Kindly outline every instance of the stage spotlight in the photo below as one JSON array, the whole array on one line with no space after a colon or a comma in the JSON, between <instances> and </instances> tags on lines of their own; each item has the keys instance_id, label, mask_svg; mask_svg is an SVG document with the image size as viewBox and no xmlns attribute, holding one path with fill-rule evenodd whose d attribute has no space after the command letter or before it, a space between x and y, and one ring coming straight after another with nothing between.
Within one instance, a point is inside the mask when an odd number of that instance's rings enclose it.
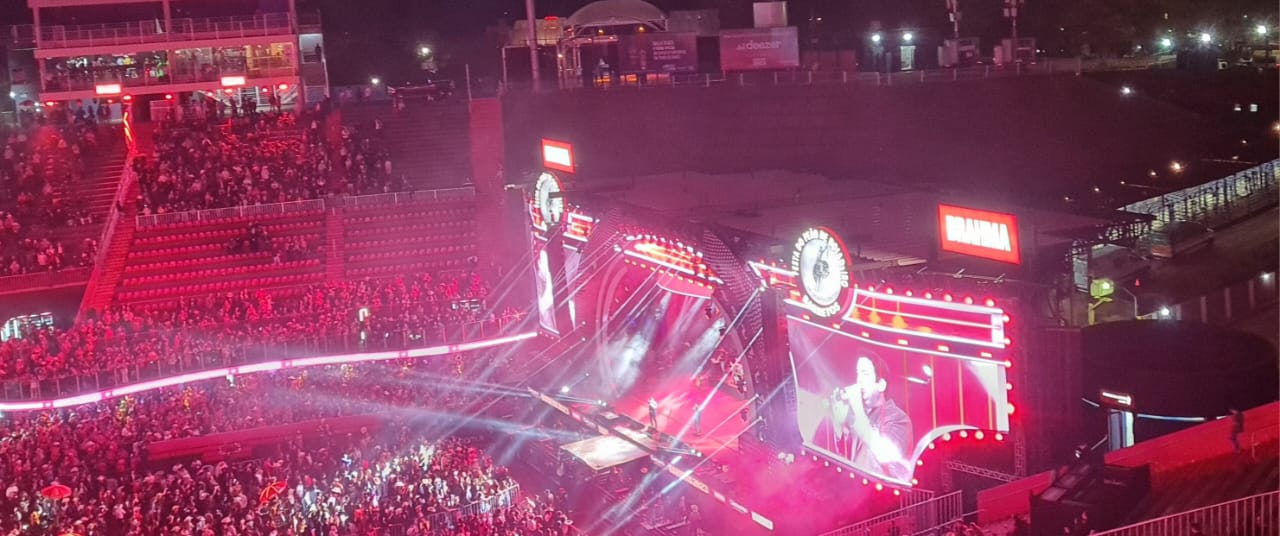
<instances>
[{"instance_id":1,"label":"stage spotlight","mask_svg":"<svg viewBox=\"0 0 1280 536\"><path fill-rule=\"evenodd\" d=\"M566 394L570 392L570 387L566 385L567 386L563 386L559 389L561 394Z\"/></svg>"}]
</instances>

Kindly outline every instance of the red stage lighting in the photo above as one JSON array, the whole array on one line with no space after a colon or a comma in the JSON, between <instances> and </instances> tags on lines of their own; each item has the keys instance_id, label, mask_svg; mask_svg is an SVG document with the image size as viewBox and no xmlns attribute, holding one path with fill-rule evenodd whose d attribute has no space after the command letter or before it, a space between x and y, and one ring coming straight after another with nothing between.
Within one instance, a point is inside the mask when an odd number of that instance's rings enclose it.
<instances>
[{"instance_id":1,"label":"red stage lighting","mask_svg":"<svg viewBox=\"0 0 1280 536\"><path fill-rule=\"evenodd\" d=\"M943 440L946 441L951 441L952 437L951 433L948 432L943 435Z\"/></svg>"},{"instance_id":2,"label":"red stage lighting","mask_svg":"<svg viewBox=\"0 0 1280 536\"><path fill-rule=\"evenodd\" d=\"M285 91L289 89L289 85L287 84L282 83L277 86L278 91Z\"/></svg>"},{"instance_id":3,"label":"red stage lighting","mask_svg":"<svg viewBox=\"0 0 1280 536\"><path fill-rule=\"evenodd\" d=\"M987 307L994 307L996 302L992 299L988 298L984 302Z\"/></svg>"},{"instance_id":4,"label":"red stage lighting","mask_svg":"<svg viewBox=\"0 0 1280 536\"><path fill-rule=\"evenodd\" d=\"M901 493L900 490L894 488L893 493L896 496L900 496Z\"/></svg>"},{"instance_id":5,"label":"red stage lighting","mask_svg":"<svg viewBox=\"0 0 1280 536\"><path fill-rule=\"evenodd\" d=\"M983 440L985 436L984 432L980 430L977 430L974 435L975 439L979 440Z\"/></svg>"},{"instance_id":6,"label":"red stage lighting","mask_svg":"<svg viewBox=\"0 0 1280 536\"><path fill-rule=\"evenodd\" d=\"M173 100L173 98L174 98L172 94L167 94L163 97L167 100Z\"/></svg>"},{"instance_id":7,"label":"red stage lighting","mask_svg":"<svg viewBox=\"0 0 1280 536\"><path fill-rule=\"evenodd\" d=\"M966 304L973 304L973 298L971 297L965 297L964 302Z\"/></svg>"},{"instance_id":8,"label":"red stage lighting","mask_svg":"<svg viewBox=\"0 0 1280 536\"><path fill-rule=\"evenodd\" d=\"M962 429L959 433L959 436L962 438L966 438L969 436L968 435L967 431L963 430Z\"/></svg>"},{"instance_id":9,"label":"red stage lighting","mask_svg":"<svg viewBox=\"0 0 1280 536\"><path fill-rule=\"evenodd\" d=\"M948 302L954 301L952 295L948 294L944 294L944 300Z\"/></svg>"},{"instance_id":10,"label":"red stage lighting","mask_svg":"<svg viewBox=\"0 0 1280 536\"><path fill-rule=\"evenodd\" d=\"M995 437L996 441L1003 441L1004 439L1004 435L1001 433L996 433Z\"/></svg>"},{"instance_id":11,"label":"red stage lighting","mask_svg":"<svg viewBox=\"0 0 1280 536\"><path fill-rule=\"evenodd\" d=\"M1007 406L1009 416L1014 414L1016 409L1014 405L1010 403Z\"/></svg>"},{"instance_id":12,"label":"red stage lighting","mask_svg":"<svg viewBox=\"0 0 1280 536\"><path fill-rule=\"evenodd\" d=\"M883 491L884 487L882 483L878 482L875 485L875 489L878 491Z\"/></svg>"}]
</instances>

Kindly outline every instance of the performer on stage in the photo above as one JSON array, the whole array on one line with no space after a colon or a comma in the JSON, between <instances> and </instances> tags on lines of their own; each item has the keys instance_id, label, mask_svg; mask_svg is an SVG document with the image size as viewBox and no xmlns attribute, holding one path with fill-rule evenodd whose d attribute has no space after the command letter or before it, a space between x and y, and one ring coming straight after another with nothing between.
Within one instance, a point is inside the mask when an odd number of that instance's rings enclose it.
<instances>
[{"instance_id":1,"label":"performer on stage","mask_svg":"<svg viewBox=\"0 0 1280 536\"><path fill-rule=\"evenodd\" d=\"M657 414L658 404L656 400L651 397L648 402L650 425L653 430L657 431L658 427Z\"/></svg>"}]
</instances>

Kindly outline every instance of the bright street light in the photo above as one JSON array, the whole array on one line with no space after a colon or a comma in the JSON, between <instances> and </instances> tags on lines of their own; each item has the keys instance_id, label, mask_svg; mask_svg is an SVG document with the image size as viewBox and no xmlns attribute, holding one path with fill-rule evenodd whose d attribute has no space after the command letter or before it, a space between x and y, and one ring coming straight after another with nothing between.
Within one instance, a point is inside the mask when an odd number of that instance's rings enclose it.
<instances>
[{"instance_id":1,"label":"bright street light","mask_svg":"<svg viewBox=\"0 0 1280 536\"><path fill-rule=\"evenodd\" d=\"M1184 168L1181 163L1177 161L1173 161L1170 166L1171 170L1176 173L1180 173Z\"/></svg>"},{"instance_id":2,"label":"bright street light","mask_svg":"<svg viewBox=\"0 0 1280 536\"><path fill-rule=\"evenodd\" d=\"M871 38L874 44L875 43L880 43L882 39L882 37L880 33L874 33Z\"/></svg>"},{"instance_id":3,"label":"bright street light","mask_svg":"<svg viewBox=\"0 0 1280 536\"><path fill-rule=\"evenodd\" d=\"M914 36L912 32L907 32L903 34L903 38L904 42L909 43L913 42Z\"/></svg>"},{"instance_id":4,"label":"bright street light","mask_svg":"<svg viewBox=\"0 0 1280 536\"><path fill-rule=\"evenodd\" d=\"M431 51L430 47L426 46L422 46L420 49L420 54L424 56L430 55Z\"/></svg>"},{"instance_id":5,"label":"bright street light","mask_svg":"<svg viewBox=\"0 0 1280 536\"><path fill-rule=\"evenodd\" d=\"M1160 42L1162 48L1168 49L1172 48L1173 44L1173 40L1168 37L1163 37Z\"/></svg>"},{"instance_id":6,"label":"bright street light","mask_svg":"<svg viewBox=\"0 0 1280 536\"><path fill-rule=\"evenodd\" d=\"M375 86L379 85L381 81L380 78L376 77L372 77L370 81L371 85Z\"/></svg>"},{"instance_id":7,"label":"bright street light","mask_svg":"<svg viewBox=\"0 0 1280 536\"><path fill-rule=\"evenodd\" d=\"M1207 44L1211 43L1212 39L1212 35L1206 32L1207 33L1201 33L1199 37L1201 44Z\"/></svg>"},{"instance_id":8,"label":"bright street light","mask_svg":"<svg viewBox=\"0 0 1280 536\"><path fill-rule=\"evenodd\" d=\"M1268 34L1268 30L1267 26L1263 24L1260 24L1255 27L1255 32L1259 35L1264 36Z\"/></svg>"},{"instance_id":9,"label":"bright street light","mask_svg":"<svg viewBox=\"0 0 1280 536\"><path fill-rule=\"evenodd\" d=\"M1131 87L1127 86L1122 86L1121 91L1122 95L1123 95L1127 96L1132 94L1133 93L1133 89Z\"/></svg>"}]
</instances>

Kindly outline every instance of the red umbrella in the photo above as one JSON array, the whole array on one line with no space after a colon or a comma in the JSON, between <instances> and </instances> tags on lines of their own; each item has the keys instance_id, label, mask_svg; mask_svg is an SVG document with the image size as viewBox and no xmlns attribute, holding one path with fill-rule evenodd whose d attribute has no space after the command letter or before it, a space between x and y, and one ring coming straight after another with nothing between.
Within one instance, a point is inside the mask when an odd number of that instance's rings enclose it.
<instances>
[{"instance_id":1,"label":"red umbrella","mask_svg":"<svg viewBox=\"0 0 1280 536\"><path fill-rule=\"evenodd\" d=\"M55 483L41 490L41 495L52 500L59 500L64 499L70 496L72 492L71 488L65 485Z\"/></svg>"},{"instance_id":2,"label":"red umbrella","mask_svg":"<svg viewBox=\"0 0 1280 536\"><path fill-rule=\"evenodd\" d=\"M260 494L260 502L264 504L276 498L286 490L286 484L282 481L277 481L268 485Z\"/></svg>"}]
</instances>

